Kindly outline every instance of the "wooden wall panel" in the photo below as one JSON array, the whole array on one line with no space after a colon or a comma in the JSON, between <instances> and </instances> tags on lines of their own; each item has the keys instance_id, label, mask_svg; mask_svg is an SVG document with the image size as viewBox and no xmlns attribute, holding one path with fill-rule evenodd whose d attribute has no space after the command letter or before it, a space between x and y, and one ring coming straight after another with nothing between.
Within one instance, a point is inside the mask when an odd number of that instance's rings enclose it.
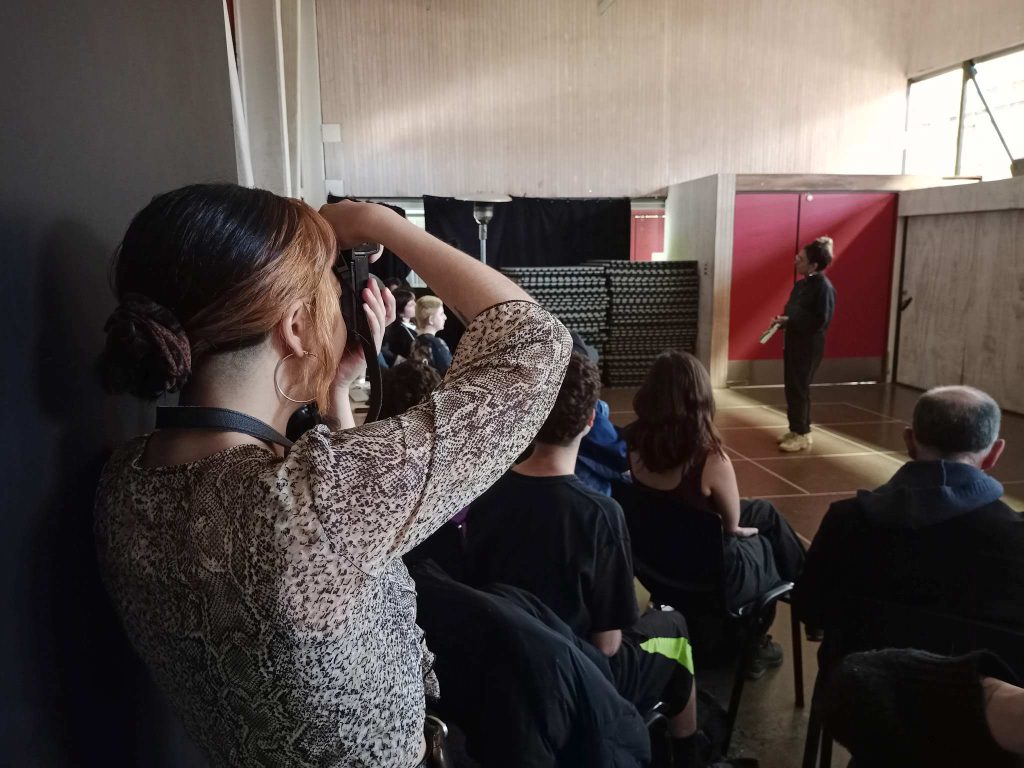
<instances>
[{"instance_id":1,"label":"wooden wall panel","mask_svg":"<svg viewBox=\"0 0 1024 768\"><path fill-rule=\"evenodd\" d=\"M966 332L964 363L964 383L979 387L993 395L1004 408L1024 413L1024 210L968 214L976 220L974 248L975 252L972 299L969 310L962 319Z\"/></svg>"},{"instance_id":2,"label":"wooden wall panel","mask_svg":"<svg viewBox=\"0 0 1024 768\"><path fill-rule=\"evenodd\" d=\"M721 172L899 173L905 102L904 2L885 0L750 0L714 3L707 0L618 0L600 15L595 0L387 0L318 0L318 25L323 122L341 124L342 142L326 146L327 178L340 179L346 192L364 195L412 196L492 190L535 196L642 195L673 182Z\"/></svg>"},{"instance_id":3,"label":"wooden wall panel","mask_svg":"<svg viewBox=\"0 0 1024 768\"><path fill-rule=\"evenodd\" d=\"M913 300L901 317L897 374L898 382L925 389L939 385L961 383L964 367L966 316L971 306L971 284L976 274L973 244L976 237L977 218L969 214L961 215L916 217L908 220L904 268L904 290Z\"/></svg>"}]
</instances>

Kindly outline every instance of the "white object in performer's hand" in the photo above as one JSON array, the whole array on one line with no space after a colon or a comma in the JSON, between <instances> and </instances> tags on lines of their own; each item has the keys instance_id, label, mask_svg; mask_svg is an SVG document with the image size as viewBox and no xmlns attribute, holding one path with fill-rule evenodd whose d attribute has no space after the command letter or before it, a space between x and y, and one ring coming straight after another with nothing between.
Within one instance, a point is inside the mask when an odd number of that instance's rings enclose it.
<instances>
[{"instance_id":1,"label":"white object in performer's hand","mask_svg":"<svg viewBox=\"0 0 1024 768\"><path fill-rule=\"evenodd\" d=\"M778 322L772 322L766 330L761 335L759 340L762 345L767 343L782 325Z\"/></svg>"}]
</instances>

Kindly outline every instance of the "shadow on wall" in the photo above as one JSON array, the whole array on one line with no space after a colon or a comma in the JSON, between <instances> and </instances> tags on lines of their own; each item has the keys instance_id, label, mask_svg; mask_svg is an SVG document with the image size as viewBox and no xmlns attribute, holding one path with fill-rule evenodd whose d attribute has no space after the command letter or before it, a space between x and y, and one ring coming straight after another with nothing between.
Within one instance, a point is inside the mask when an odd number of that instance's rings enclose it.
<instances>
[{"instance_id":1,"label":"shadow on wall","mask_svg":"<svg viewBox=\"0 0 1024 768\"><path fill-rule=\"evenodd\" d=\"M154 766L205 765L205 760L189 740L125 638L100 581L92 530L93 498L102 466L108 454L108 436L143 432L148 410L134 403L105 397L100 387L94 361L103 341L102 328L113 301L106 274L111 255L91 231L72 222L61 222L45 239L35 282L38 335L34 352L33 388L40 409L57 435L50 456L52 481L46 506L36 518L31 550L31 626L23 629L32 639L33 662L28 686L53 721L45 726L51 750L64 753L63 765Z\"/></svg>"}]
</instances>

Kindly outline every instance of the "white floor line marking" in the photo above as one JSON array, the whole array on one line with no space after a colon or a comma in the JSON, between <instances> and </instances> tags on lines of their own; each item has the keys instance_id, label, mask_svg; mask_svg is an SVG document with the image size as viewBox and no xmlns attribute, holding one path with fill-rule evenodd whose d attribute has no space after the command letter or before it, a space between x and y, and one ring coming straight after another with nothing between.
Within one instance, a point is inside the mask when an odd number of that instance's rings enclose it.
<instances>
[{"instance_id":1,"label":"white floor line marking","mask_svg":"<svg viewBox=\"0 0 1024 768\"><path fill-rule=\"evenodd\" d=\"M843 403L852 408L883 417L883 418L895 421L904 421L894 416L885 414L880 412L847 402Z\"/></svg>"},{"instance_id":2,"label":"white floor line marking","mask_svg":"<svg viewBox=\"0 0 1024 768\"><path fill-rule=\"evenodd\" d=\"M756 461L745 456L734 448L730 449L742 459L751 463L800 491L804 494L808 493L805 489L782 476L763 466Z\"/></svg>"},{"instance_id":3,"label":"white floor line marking","mask_svg":"<svg viewBox=\"0 0 1024 768\"><path fill-rule=\"evenodd\" d=\"M858 421L856 422L815 422L813 426L822 426L841 427L851 425L889 424L895 422L889 421ZM763 425L749 424L751 425L733 426L718 426L719 431L729 430L746 429L777 429L781 426L786 425Z\"/></svg>"},{"instance_id":4,"label":"white floor line marking","mask_svg":"<svg viewBox=\"0 0 1024 768\"><path fill-rule=\"evenodd\" d=\"M776 499L787 499L832 496L842 496L847 497L856 495L857 490L839 491L817 492L802 494L779 494L759 497L767 500Z\"/></svg>"},{"instance_id":5,"label":"white floor line marking","mask_svg":"<svg viewBox=\"0 0 1024 768\"><path fill-rule=\"evenodd\" d=\"M868 456L875 455L877 451L855 451L847 453L815 454L813 453L803 453L784 455L777 455L757 457L752 457L748 459L738 459L752 462L761 461L790 460L796 459L819 458L823 459L828 458L841 458L857 456ZM726 443L726 448L736 451L727 444Z\"/></svg>"}]
</instances>

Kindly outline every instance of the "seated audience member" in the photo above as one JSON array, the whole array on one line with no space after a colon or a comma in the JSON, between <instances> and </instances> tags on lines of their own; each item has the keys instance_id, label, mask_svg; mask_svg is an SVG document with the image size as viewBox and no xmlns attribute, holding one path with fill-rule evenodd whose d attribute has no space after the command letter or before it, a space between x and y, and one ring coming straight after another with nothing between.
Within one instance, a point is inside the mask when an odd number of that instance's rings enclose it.
<instances>
[{"instance_id":1,"label":"seated audience member","mask_svg":"<svg viewBox=\"0 0 1024 768\"><path fill-rule=\"evenodd\" d=\"M842 611L842 596L880 599L1016 628L1024 629L1024 518L1001 501L1002 485L985 473L997 463L1006 443L999 438L1000 408L986 393L963 385L931 389L920 397L914 409L912 425L904 435L911 461L903 465L887 483L873 491L859 491L856 497L832 503L809 550L807 562L794 594L796 614L811 628L827 627L830 611Z\"/></svg>"},{"instance_id":2,"label":"seated audience member","mask_svg":"<svg viewBox=\"0 0 1024 768\"><path fill-rule=\"evenodd\" d=\"M406 289L399 289L394 292L396 311L396 321L385 330L382 352L389 366L394 365L402 358L408 359L412 343L417 337L415 321L416 300L414 294Z\"/></svg>"},{"instance_id":3,"label":"seated audience member","mask_svg":"<svg viewBox=\"0 0 1024 768\"><path fill-rule=\"evenodd\" d=\"M441 378L437 371L420 361L406 360L387 370L382 372L382 390L381 419L401 414L421 402L440 385Z\"/></svg>"},{"instance_id":4,"label":"seated audience member","mask_svg":"<svg viewBox=\"0 0 1024 768\"><path fill-rule=\"evenodd\" d=\"M440 338L436 334L444 328L447 319L442 301L435 296L424 296L417 300L415 313L418 336L428 339L431 346L431 364L443 377L451 366L452 356L446 343Z\"/></svg>"},{"instance_id":5,"label":"seated audience member","mask_svg":"<svg viewBox=\"0 0 1024 768\"><path fill-rule=\"evenodd\" d=\"M734 471L714 422L715 402L709 376L700 361L686 352L668 351L658 356L633 400L637 419L622 431L629 447L632 474L635 484L674 495L687 507L708 509L721 516L723 524L727 598L735 609L783 581L794 581L803 567L805 550L792 529L771 504L763 500L741 500ZM748 669L748 676L757 679L768 667L782 664L782 648L766 635Z\"/></svg>"},{"instance_id":6,"label":"seated audience member","mask_svg":"<svg viewBox=\"0 0 1024 768\"><path fill-rule=\"evenodd\" d=\"M591 429L581 442L574 472L580 481L589 488L605 495L611 495L611 480L622 477L629 469L626 444L615 425L610 421L608 404L602 400L598 400L595 407L594 422Z\"/></svg>"},{"instance_id":7,"label":"seated audience member","mask_svg":"<svg viewBox=\"0 0 1024 768\"><path fill-rule=\"evenodd\" d=\"M436 710L465 731L467 751L486 768L557 768L631 768L649 764L650 742L640 712L616 692L607 658L589 644L576 638L571 629L533 595L508 585L494 585L481 591L450 579L430 561L409 565L417 590L417 619L435 656L434 667L443 694Z\"/></svg>"},{"instance_id":8,"label":"seated audience member","mask_svg":"<svg viewBox=\"0 0 1024 768\"><path fill-rule=\"evenodd\" d=\"M610 409L606 402L599 399L595 407L594 423L581 442L575 470L576 477L586 486L605 495L611 495L611 480L622 476L628 469L627 451L625 442L621 437L618 430L610 420ZM586 342L577 332L569 330L573 343L573 351L580 354L597 365L598 359L597 350Z\"/></svg>"},{"instance_id":9,"label":"seated audience member","mask_svg":"<svg viewBox=\"0 0 1024 768\"><path fill-rule=\"evenodd\" d=\"M660 700L668 703L680 766L694 765L696 746L696 703L692 659L684 618L675 611L652 611L639 617L634 586L630 542L621 508L614 500L586 488L573 474L580 442L592 422L601 382L595 364L574 352L554 409L537 435L533 453L470 505L467 527L466 576L470 584L504 583L530 591L552 610L580 637L589 641L609 658L617 689L644 713Z\"/></svg>"},{"instance_id":10,"label":"seated audience member","mask_svg":"<svg viewBox=\"0 0 1024 768\"><path fill-rule=\"evenodd\" d=\"M1020 768L1024 763L1024 689L1017 687L1015 675L995 656L983 651L952 659L914 650L883 650L849 655L830 676L822 701L823 722L833 737L849 750L858 768L963 768L970 765L991 768Z\"/></svg>"}]
</instances>

